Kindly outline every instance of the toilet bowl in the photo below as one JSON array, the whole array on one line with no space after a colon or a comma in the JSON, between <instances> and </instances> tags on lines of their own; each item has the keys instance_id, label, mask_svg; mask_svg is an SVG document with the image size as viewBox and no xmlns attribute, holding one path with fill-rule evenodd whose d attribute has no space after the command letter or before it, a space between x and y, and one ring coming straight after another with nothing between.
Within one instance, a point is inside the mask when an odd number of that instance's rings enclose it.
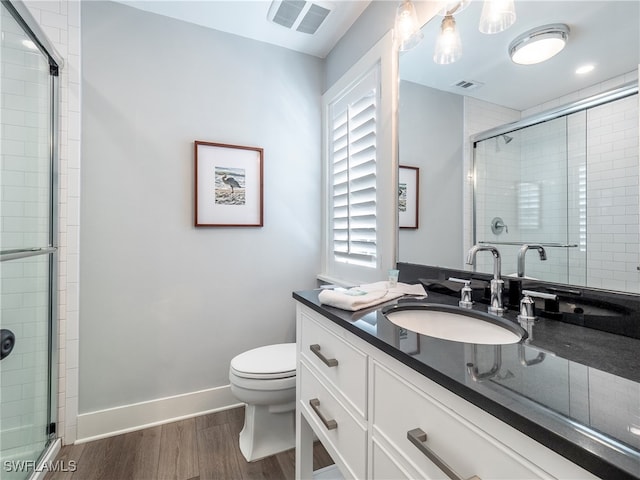
<instances>
[{"instance_id":1,"label":"toilet bowl","mask_svg":"<svg viewBox=\"0 0 640 480\"><path fill-rule=\"evenodd\" d=\"M254 461L293 448L295 444L295 423L296 343L263 346L238 355L231 360L229 372L231 391L236 398L246 403L244 427L240 433L239 442L240 449L247 461Z\"/></svg>"}]
</instances>

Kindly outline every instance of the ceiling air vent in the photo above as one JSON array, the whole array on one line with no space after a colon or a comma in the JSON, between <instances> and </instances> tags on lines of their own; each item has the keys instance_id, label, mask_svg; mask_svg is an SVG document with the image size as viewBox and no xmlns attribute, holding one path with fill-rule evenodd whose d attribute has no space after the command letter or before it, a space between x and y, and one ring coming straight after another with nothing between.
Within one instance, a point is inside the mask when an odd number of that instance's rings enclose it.
<instances>
[{"instance_id":1,"label":"ceiling air vent","mask_svg":"<svg viewBox=\"0 0 640 480\"><path fill-rule=\"evenodd\" d=\"M483 83L476 81L472 81L462 80L450 85L453 87L462 89L467 91L472 90L479 88L484 85Z\"/></svg>"},{"instance_id":2,"label":"ceiling air vent","mask_svg":"<svg viewBox=\"0 0 640 480\"><path fill-rule=\"evenodd\" d=\"M331 5L325 2L309 2L302 0L274 0L271 5L268 14L268 19L273 22L289 29L309 34L314 34L327 17L331 11Z\"/></svg>"}]
</instances>

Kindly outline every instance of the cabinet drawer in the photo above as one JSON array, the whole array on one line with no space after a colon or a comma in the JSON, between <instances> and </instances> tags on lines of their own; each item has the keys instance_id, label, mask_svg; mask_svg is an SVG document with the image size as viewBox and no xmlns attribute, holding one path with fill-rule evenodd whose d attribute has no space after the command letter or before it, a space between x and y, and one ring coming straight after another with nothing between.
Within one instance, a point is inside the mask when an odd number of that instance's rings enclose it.
<instances>
[{"instance_id":1,"label":"cabinet drawer","mask_svg":"<svg viewBox=\"0 0 640 480\"><path fill-rule=\"evenodd\" d=\"M298 371L300 386L298 407L301 411L327 449L332 457L338 462L337 456L353 478L362 479L366 478L366 461L367 439L366 429L328 389L305 362L301 360Z\"/></svg>"},{"instance_id":2,"label":"cabinet drawer","mask_svg":"<svg viewBox=\"0 0 640 480\"><path fill-rule=\"evenodd\" d=\"M424 449L429 449L462 478L477 476L482 479L530 479L548 477L549 475L467 420L414 386L379 364L373 363L373 436L380 435L411 465L425 478L440 478L444 476L441 469L424 453ZM416 440L412 442L408 437L409 431Z\"/></svg>"},{"instance_id":3,"label":"cabinet drawer","mask_svg":"<svg viewBox=\"0 0 640 480\"><path fill-rule=\"evenodd\" d=\"M367 376L367 356L335 334L319 324L303 311L301 321L300 343L301 354L316 370L323 377L343 395L349 403L362 418L366 418Z\"/></svg>"}]
</instances>

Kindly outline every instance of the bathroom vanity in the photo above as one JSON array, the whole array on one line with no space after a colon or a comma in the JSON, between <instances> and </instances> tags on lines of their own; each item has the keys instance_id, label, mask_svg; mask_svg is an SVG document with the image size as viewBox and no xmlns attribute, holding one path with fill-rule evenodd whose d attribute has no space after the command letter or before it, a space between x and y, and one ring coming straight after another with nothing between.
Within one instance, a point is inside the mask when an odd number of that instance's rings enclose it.
<instances>
[{"instance_id":1,"label":"bathroom vanity","mask_svg":"<svg viewBox=\"0 0 640 480\"><path fill-rule=\"evenodd\" d=\"M640 444L632 432L640 414L640 383L631 377L637 374L637 365L629 364L630 374L606 372L536 346L535 342L499 346L459 343L420 335L396 327L380 313L383 306L353 313L320 304L317 290L293 293L297 304L297 335L298 359L296 413L296 478L312 478L312 443L315 435L322 442L345 478L481 478L529 479L536 478L640 478ZM613 416L617 415L615 388L624 388L638 410L620 414L622 425L603 432L591 424L589 419L598 415L593 392L579 382L583 378L600 377L592 390L605 390L612 398L603 400ZM586 328L541 320L539 339ZM614 335L620 346L618 353L636 356L640 340ZM429 292L428 303L458 304L455 297ZM574 331L574 345L593 334L606 344L613 334L591 331L577 338Z\"/></svg>"}]
</instances>

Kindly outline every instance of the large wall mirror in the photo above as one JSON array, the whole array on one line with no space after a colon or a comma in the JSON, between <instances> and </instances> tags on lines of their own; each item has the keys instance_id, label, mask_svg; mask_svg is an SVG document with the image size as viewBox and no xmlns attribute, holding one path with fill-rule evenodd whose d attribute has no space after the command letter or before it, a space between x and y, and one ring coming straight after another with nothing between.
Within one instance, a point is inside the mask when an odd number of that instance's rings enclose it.
<instances>
[{"instance_id":1,"label":"large wall mirror","mask_svg":"<svg viewBox=\"0 0 640 480\"><path fill-rule=\"evenodd\" d=\"M418 188L418 224L399 231L398 261L461 269L465 268L465 252L475 243L485 242L496 246L502 254L502 273L567 284L629 292L640 293L640 202L638 69L640 65L640 3L636 1L593 1L586 2L564 1L515 1L516 23L500 33L482 34L478 28L483 2L473 1L453 15L460 36L462 56L452 64L435 64L434 50L444 16L436 16L423 27L424 39L415 49L400 53L399 165L419 168L419 186L401 185L399 194ZM564 50L542 63L527 65L514 64L509 55L509 46L519 35L539 27L562 24L568 26L568 38ZM518 268L518 254L524 245L543 245L547 257L545 261L533 247ZM477 256L476 270L491 273L493 268L490 256Z\"/></svg>"}]
</instances>

